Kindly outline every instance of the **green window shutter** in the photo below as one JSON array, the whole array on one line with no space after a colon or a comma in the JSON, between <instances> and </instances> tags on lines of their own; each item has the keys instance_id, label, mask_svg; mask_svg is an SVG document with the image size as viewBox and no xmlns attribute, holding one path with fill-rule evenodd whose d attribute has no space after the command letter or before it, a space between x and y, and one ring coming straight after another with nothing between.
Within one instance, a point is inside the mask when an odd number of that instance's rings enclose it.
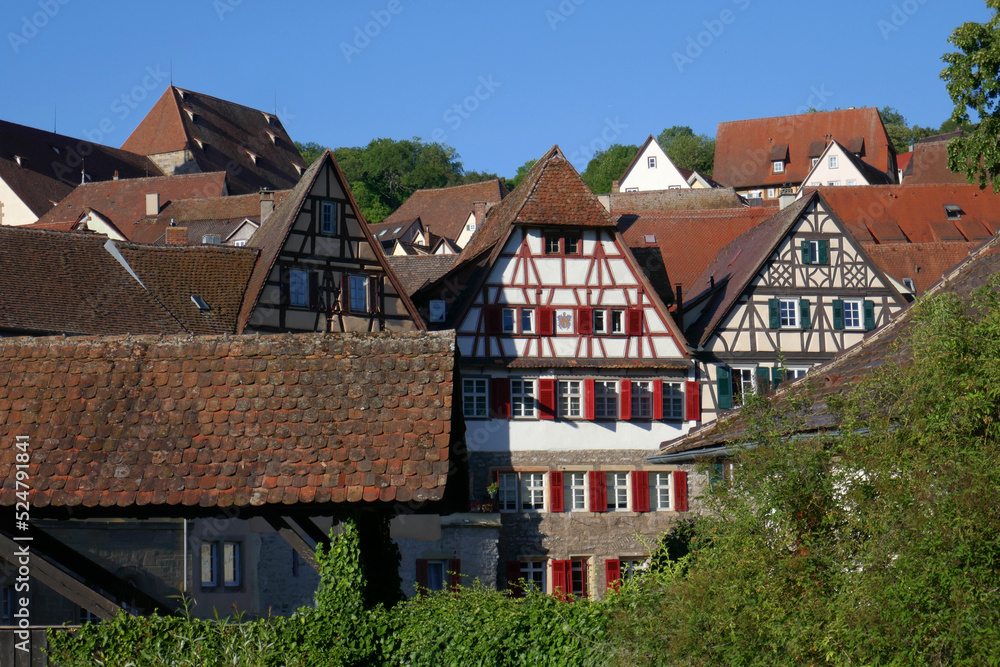
<instances>
[{"instance_id":1,"label":"green window shutter","mask_svg":"<svg viewBox=\"0 0 1000 667\"><path fill-rule=\"evenodd\" d=\"M716 368L717 380L718 406L721 409L731 409L733 405L732 388L732 380L730 370L720 366Z\"/></svg>"},{"instance_id":2,"label":"green window shutter","mask_svg":"<svg viewBox=\"0 0 1000 667\"><path fill-rule=\"evenodd\" d=\"M756 368L757 384L761 393L765 393L769 390L770 380L770 372L767 367L759 366Z\"/></svg>"},{"instance_id":3,"label":"green window shutter","mask_svg":"<svg viewBox=\"0 0 1000 667\"><path fill-rule=\"evenodd\" d=\"M773 388L777 389L782 381L783 377L782 369L780 366L776 366L771 369L771 380Z\"/></svg>"},{"instance_id":4,"label":"green window shutter","mask_svg":"<svg viewBox=\"0 0 1000 667\"><path fill-rule=\"evenodd\" d=\"M875 306L874 301L868 300L863 301L864 327L867 330L871 330L875 328Z\"/></svg>"},{"instance_id":5,"label":"green window shutter","mask_svg":"<svg viewBox=\"0 0 1000 667\"><path fill-rule=\"evenodd\" d=\"M818 264L829 264L829 244L827 240L819 240L818 243Z\"/></svg>"},{"instance_id":6,"label":"green window shutter","mask_svg":"<svg viewBox=\"0 0 1000 667\"><path fill-rule=\"evenodd\" d=\"M800 243L802 263L805 264L810 264L810 245L808 240L804 240Z\"/></svg>"},{"instance_id":7,"label":"green window shutter","mask_svg":"<svg viewBox=\"0 0 1000 667\"><path fill-rule=\"evenodd\" d=\"M780 328L780 302L778 298L768 299L769 315L769 327L772 329L776 329Z\"/></svg>"},{"instance_id":8,"label":"green window shutter","mask_svg":"<svg viewBox=\"0 0 1000 667\"><path fill-rule=\"evenodd\" d=\"M844 302L841 300L834 300L832 304L833 312L833 328L836 330L840 330L844 329Z\"/></svg>"},{"instance_id":9,"label":"green window shutter","mask_svg":"<svg viewBox=\"0 0 1000 667\"><path fill-rule=\"evenodd\" d=\"M808 299L801 299L799 303L800 309L800 324L802 329L811 329L810 303Z\"/></svg>"}]
</instances>

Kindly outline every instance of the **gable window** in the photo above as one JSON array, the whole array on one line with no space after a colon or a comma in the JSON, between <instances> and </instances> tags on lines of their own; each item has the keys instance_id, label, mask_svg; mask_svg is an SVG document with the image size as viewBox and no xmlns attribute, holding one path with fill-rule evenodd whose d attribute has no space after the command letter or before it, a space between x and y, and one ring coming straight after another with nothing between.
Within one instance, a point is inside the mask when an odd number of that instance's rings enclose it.
<instances>
[{"instance_id":1,"label":"gable window","mask_svg":"<svg viewBox=\"0 0 1000 667\"><path fill-rule=\"evenodd\" d=\"M664 420L681 420L684 416L684 397L682 383L664 381L662 384L662 414Z\"/></svg>"},{"instance_id":2,"label":"gable window","mask_svg":"<svg viewBox=\"0 0 1000 667\"><path fill-rule=\"evenodd\" d=\"M625 334L625 310L610 310L610 334Z\"/></svg>"},{"instance_id":3,"label":"gable window","mask_svg":"<svg viewBox=\"0 0 1000 667\"><path fill-rule=\"evenodd\" d=\"M536 418L535 386L535 380L515 379L511 379L511 414L513 418Z\"/></svg>"},{"instance_id":4,"label":"gable window","mask_svg":"<svg viewBox=\"0 0 1000 667\"><path fill-rule=\"evenodd\" d=\"M829 242L826 240L802 240L800 245L801 259L803 264L829 264Z\"/></svg>"},{"instance_id":5,"label":"gable window","mask_svg":"<svg viewBox=\"0 0 1000 667\"><path fill-rule=\"evenodd\" d=\"M627 511L629 490L628 476L628 472L606 472L607 499L607 511Z\"/></svg>"},{"instance_id":6,"label":"gable window","mask_svg":"<svg viewBox=\"0 0 1000 667\"><path fill-rule=\"evenodd\" d=\"M650 486L650 509L654 511L667 511L671 509L672 485L672 472L653 472L648 474Z\"/></svg>"},{"instance_id":7,"label":"gable window","mask_svg":"<svg viewBox=\"0 0 1000 667\"><path fill-rule=\"evenodd\" d=\"M838 164L838 156L834 155L830 155L828 161L828 167L831 169L837 169L839 165Z\"/></svg>"},{"instance_id":8,"label":"gable window","mask_svg":"<svg viewBox=\"0 0 1000 667\"><path fill-rule=\"evenodd\" d=\"M657 168L657 161L655 156L652 156L648 157L648 167L649 169L653 169Z\"/></svg>"},{"instance_id":9,"label":"gable window","mask_svg":"<svg viewBox=\"0 0 1000 667\"><path fill-rule=\"evenodd\" d=\"M337 203L330 201L323 201L321 204L321 233L330 235L337 234Z\"/></svg>"},{"instance_id":10,"label":"gable window","mask_svg":"<svg viewBox=\"0 0 1000 667\"><path fill-rule=\"evenodd\" d=\"M574 255L579 254L580 248L580 237L576 235L568 235L564 237L564 252L568 255Z\"/></svg>"},{"instance_id":11,"label":"gable window","mask_svg":"<svg viewBox=\"0 0 1000 667\"><path fill-rule=\"evenodd\" d=\"M856 179L851 179L846 181L847 186L855 186L858 184L857 183Z\"/></svg>"},{"instance_id":12,"label":"gable window","mask_svg":"<svg viewBox=\"0 0 1000 667\"><path fill-rule=\"evenodd\" d=\"M531 308L522 308L520 311L520 321L521 333L533 333L535 330L535 310Z\"/></svg>"},{"instance_id":13,"label":"gable window","mask_svg":"<svg viewBox=\"0 0 1000 667\"><path fill-rule=\"evenodd\" d=\"M521 510L526 512L529 511L539 511L544 509L544 494L545 488L544 483L545 473L539 472L534 472L530 473L521 473Z\"/></svg>"},{"instance_id":14,"label":"gable window","mask_svg":"<svg viewBox=\"0 0 1000 667\"><path fill-rule=\"evenodd\" d=\"M628 193L634 192L638 192L640 190L636 187L628 187L630 188L626 188L625 192Z\"/></svg>"},{"instance_id":15,"label":"gable window","mask_svg":"<svg viewBox=\"0 0 1000 667\"><path fill-rule=\"evenodd\" d=\"M368 276L363 276L351 275L349 280L350 302L350 310L353 312L368 312L369 308L368 297Z\"/></svg>"},{"instance_id":16,"label":"gable window","mask_svg":"<svg viewBox=\"0 0 1000 667\"><path fill-rule=\"evenodd\" d=\"M587 475L583 472L568 472L564 474L564 506L567 511L586 511L587 507L587 496L586 481Z\"/></svg>"},{"instance_id":17,"label":"gable window","mask_svg":"<svg viewBox=\"0 0 1000 667\"><path fill-rule=\"evenodd\" d=\"M780 328L798 328L799 324L798 311L800 302L796 299L779 299L779 306Z\"/></svg>"},{"instance_id":18,"label":"gable window","mask_svg":"<svg viewBox=\"0 0 1000 667\"><path fill-rule=\"evenodd\" d=\"M558 393L559 399L558 414L560 418L567 419L578 419L583 416L582 412L583 384L581 380L560 380L558 383Z\"/></svg>"},{"instance_id":19,"label":"gable window","mask_svg":"<svg viewBox=\"0 0 1000 667\"><path fill-rule=\"evenodd\" d=\"M555 235L545 235L544 240L545 254L560 254L560 238Z\"/></svg>"},{"instance_id":20,"label":"gable window","mask_svg":"<svg viewBox=\"0 0 1000 667\"><path fill-rule=\"evenodd\" d=\"M631 384L631 415L632 419L652 419L653 414L652 403L653 394L651 381L633 381Z\"/></svg>"},{"instance_id":21,"label":"gable window","mask_svg":"<svg viewBox=\"0 0 1000 667\"><path fill-rule=\"evenodd\" d=\"M838 181L831 181L826 185L833 187L838 187L840 186L840 182Z\"/></svg>"},{"instance_id":22,"label":"gable window","mask_svg":"<svg viewBox=\"0 0 1000 667\"><path fill-rule=\"evenodd\" d=\"M516 512L518 509L518 475L514 472L502 472L497 474L498 492L497 502L498 508L501 512Z\"/></svg>"},{"instance_id":23,"label":"gable window","mask_svg":"<svg viewBox=\"0 0 1000 667\"><path fill-rule=\"evenodd\" d=\"M465 418L482 419L488 418L488 378L463 378L463 410Z\"/></svg>"},{"instance_id":24,"label":"gable window","mask_svg":"<svg viewBox=\"0 0 1000 667\"><path fill-rule=\"evenodd\" d=\"M618 415L618 385L617 381L607 381L597 380L594 384L594 411L595 419L617 419Z\"/></svg>"},{"instance_id":25,"label":"gable window","mask_svg":"<svg viewBox=\"0 0 1000 667\"><path fill-rule=\"evenodd\" d=\"M593 332L596 334L604 334L608 333L607 326L607 312L602 309L595 309L593 312Z\"/></svg>"},{"instance_id":26,"label":"gable window","mask_svg":"<svg viewBox=\"0 0 1000 667\"><path fill-rule=\"evenodd\" d=\"M289 305L297 307L308 307L310 304L310 284L309 271L301 269L293 269L289 269Z\"/></svg>"},{"instance_id":27,"label":"gable window","mask_svg":"<svg viewBox=\"0 0 1000 667\"><path fill-rule=\"evenodd\" d=\"M779 160L773 162L773 173L783 173L785 170L785 166L784 161Z\"/></svg>"}]
</instances>

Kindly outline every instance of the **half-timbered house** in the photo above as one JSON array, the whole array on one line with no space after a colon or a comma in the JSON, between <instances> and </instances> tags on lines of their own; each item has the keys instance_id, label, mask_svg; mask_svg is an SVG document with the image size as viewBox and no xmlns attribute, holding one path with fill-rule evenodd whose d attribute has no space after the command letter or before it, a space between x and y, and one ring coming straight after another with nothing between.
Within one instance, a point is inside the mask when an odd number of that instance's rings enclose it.
<instances>
[{"instance_id":1,"label":"half-timbered house","mask_svg":"<svg viewBox=\"0 0 1000 667\"><path fill-rule=\"evenodd\" d=\"M804 375L810 368L861 342L867 332L885 323L907 302L820 194L811 193L734 240L723 249L703 273L685 309L686 332L698 359L698 375L704 389L702 411L706 421L715 418L719 412L739 405L746 393L768 389L784 380Z\"/></svg>"},{"instance_id":2,"label":"half-timbered house","mask_svg":"<svg viewBox=\"0 0 1000 667\"><path fill-rule=\"evenodd\" d=\"M263 222L247 244L261 253L250 279L240 317L240 332L302 331L357 332L414 330L424 328L421 320L388 264L380 246L373 236L356 203L331 151L327 150L304 174L285 202Z\"/></svg>"},{"instance_id":3,"label":"half-timbered house","mask_svg":"<svg viewBox=\"0 0 1000 667\"><path fill-rule=\"evenodd\" d=\"M658 535L689 508L686 470L646 464L645 459L663 439L682 434L699 420L699 398L690 355L680 331L618 232L614 220L587 187L557 146L536 162L520 186L489 212L481 228L462 251L455 269L422 292L431 313L452 307L441 325L455 327L460 354L462 403L466 424L474 503L493 502L501 516L498 579L512 585L522 578L544 590L582 595L598 594L648 555L637 534Z\"/></svg>"}]
</instances>

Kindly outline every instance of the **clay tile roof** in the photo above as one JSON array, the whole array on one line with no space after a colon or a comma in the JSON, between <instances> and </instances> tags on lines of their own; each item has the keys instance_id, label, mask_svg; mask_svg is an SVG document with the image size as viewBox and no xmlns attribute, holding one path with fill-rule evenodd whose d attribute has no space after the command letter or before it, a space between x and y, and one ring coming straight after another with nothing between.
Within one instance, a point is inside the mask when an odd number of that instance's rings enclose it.
<instances>
[{"instance_id":1,"label":"clay tile roof","mask_svg":"<svg viewBox=\"0 0 1000 667\"><path fill-rule=\"evenodd\" d=\"M129 240L135 240L136 224L146 216L146 194L158 194L161 208L166 204L175 200L205 197L221 197L226 191L224 171L211 173L104 181L79 185L36 223L41 228L53 228L57 225L78 222L87 209L96 210Z\"/></svg>"},{"instance_id":2,"label":"clay tile roof","mask_svg":"<svg viewBox=\"0 0 1000 667\"><path fill-rule=\"evenodd\" d=\"M460 254L459 264L472 260L494 247L505 238L514 224L549 227L564 225L576 227L614 227L615 223L608 212L583 182L573 166L565 157L558 146L553 146L528 172L520 184L502 202L491 209L480 227Z\"/></svg>"},{"instance_id":3,"label":"clay tile roof","mask_svg":"<svg viewBox=\"0 0 1000 667\"><path fill-rule=\"evenodd\" d=\"M486 202L488 207L499 203L509 192L500 179L494 179L482 182L442 188L417 190L395 211L380 224L395 225L412 222L415 218L420 218L425 227L430 227L432 232L454 241L459 238L472 211L474 202Z\"/></svg>"},{"instance_id":4,"label":"clay tile roof","mask_svg":"<svg viewBox=\"0 0 1000 667\"><path fill-rule=\"evenodd\" d=\"M226 171L230 195L255 194L259 189L288 189L294 186L306 164L278 118L271 114L206 95L170 86L121 147L131 152L151 156L189 149L201 172Z\"/></svg>"},{"instance_id":5,"label":"clay tile roof","mask_svg":"<svg viewBox=\"0 0 1000 667\"><path fill-rule=\"evenodd\" d=\"M739 208L688 211L641 211L618 216L618 229L652 281L648 264L643 261L643 249L656 248L669 280L662 286L653 281L658 292L665 301L674 301L670 293L674 284L681 283L684 294L690 293L705 268L722 249L736 238L773 215L775 210L761 207L743 207ZM647 237L655 239L651 244ZM649 255L655 262L656 256Z\"/></svg>"},{"instance_id":6,"label":"clay tile roof","mask_svg":"<svg viewBox=\"0 0 1000 667\"><path fill-rule=\"evenodd\" d=\"M15 460L17 436L25 437L30 449L31 502L38 511L60 516L60 509L80 505L90 508L116 506L119 513L135 511L137 494L146 494L143 511L206 514L221 506L251 509L292 502L317 506L348 502L434 501L442 499L448 479L453 432L452 399L455 344L453 332L415 334L222 336L3 339L0 343L0 505L13 506L16 501Z\"/></svg>"},{"instance_id":7,"label":"clay tile roof","mask_svg":"<svg viewBox=\"0 0 1000 667\"><path fill-rule=\"evenodd\" d=\"M405 235L410 228L420 220L420 217L409 220L400 219L395 222L386 222L371 224L368 226L374 238L381 244L387 244Z\"/></svg>"},{"instance_id":8,"label":"clay tile roof","mask_svg":"<svg viewBox=\"0 0 1000 667\"><path fill-rule=\"evenodd\" d=\"M922 294L948 271L966 259L971 251L981 244L982 240L948 242L889 244L862 243L862 245L871 259L883 272L902 284L905 277L913 280L916 294Z\"/></svg>"},{"instance_id":9,"label":"clay tile roof","mask_svg":"<svg viewBox=\"0 0 1000 667\"><path fill-rule=\"evenodd\" d=\"M868 334L864 342L843 352L830 361L814 368L804 377L782 387L772 398L779 406L788 405L795 398L806 398L806 406L801 413L803 423L798 433L820 432L836 428L837 423L828 406L829 399L851 389L874 369L889 360L905 362L909 355L905 347L900 350L895 349L899 340L904 339L912 325L911 310L907 309L881 328ZM690 458L739 441L745 435L745 426L740 411L736 412L692 431L686 436L662 444L660 454L650 460L666 463L679 458ZM984 244L931 288L926 293L953 292L965 298L1000 272L1000 236Z\"/></svg>"},{"instance_id":10,"label":"clay tile roof","mask_svg":"<svg viewBox=\"0 0 1000 667\"><path fill-rule=\"evenodd\" d=\"M260 194L179 200L169 202L156 217L144 218L136 224L131 241L139 243L163 244L165 231L172 221L178 226L187 227L189 243L196 245L201 243L205 234L219 234L224 243L247 219L259 225L261 218ZM274 192L275 210L288 198L290 191L285 190Z\"/></svg>"},{"instance_id":11,"label":"clay tile roof","mask_svg":"<svg viewBox=\"0 0 1000 667\"><path fill-rule=\"evenodd\" d=\"M656 212L719 209L731 209L745 206L745 201L731 188L695 188L691 189L681 189L623 193L613 193L609 194L610 210L613 216L644 211Z\"/></svg>"},{"instance_id":12,"label":"clay tile roof","mask_svg":"<svg viewBox=\"0 0 1000 667\"><path fill-rule=\"evenodd\" d=\"M0 120L0 177L36 216L41 217L81 183L83 164L90 182L111 181L117 172L121 179L161 175L160 169L144 156L70 137ZM15 158L21 157L21 165Z\"/></svg>"},{"instance_id":13,"label":"clay tile roof","mask_svg":"<svg viewBox=\"0 0 1000 667\"><path fill-rule=\"evenodd\" d=\"M947 165L947 147L950 140L963 135L962 130L954 132L925 138L915 143L913 147L912 156L905 168L903 178L906 185L935 184L956 184L965 185L969 182L964 174L952 172Z\"/></svg>"},{"instance_id":14,"label":"clay tile roof","mask_svg":"<svg viewBox=\"0 0 1000 667\"><path fill-rule=\"evenodd\" d=\"M815 156L819 142L823 142L824 149L830 138L845 143L863 141L864 160L880 170L889 170L891 162L892 148L876 108L840 110L718 123L713 178L726 186L740 188L802 183L812 167L810 158ZM776 146L787 145L788 162L783 173L773 173L772 157Z\"/></svg>"},{"instance_id":15,"label":"clay tile roof","mask_svg":"<svg viewBox=\"0 0 1000 667\"><path fill-rule=\"evenodd\" d=\"M434 255L388 256L386 259L408 295L412 295L425 285L435 281L449 271L454 265L459 255L454 254L447 255Z\"/></svg>"}]
</instances>

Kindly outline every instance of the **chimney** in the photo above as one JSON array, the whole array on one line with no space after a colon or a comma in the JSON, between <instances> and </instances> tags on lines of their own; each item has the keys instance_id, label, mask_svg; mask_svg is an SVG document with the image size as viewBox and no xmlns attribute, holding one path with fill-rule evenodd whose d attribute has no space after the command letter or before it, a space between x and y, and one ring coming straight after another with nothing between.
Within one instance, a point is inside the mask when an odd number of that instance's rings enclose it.
<instances>
[{"instance_id":1,"label":"chimney","mask_svg":"<svg viewBox=\"0 0 1000 667\"><path fill-rule=\"evenodd\" d=\"M796 195L790 191L787 192L783 191L779 194L779 211L784 209L795 201Z\"/></svg>"},{"instance_id":2,"label":"chimney","mask_svg":"<svg viewBox=\"0 0 1000 667\"><path fill-rule=\"evenodd\" d=\"M485 218L486 212L486 201L477 201L473 203L473 212L475 219L476 228L478 229Z\"/></svg>"},{"instance_id":3,"label":"chimney","mask_svg":"<svg viewBox=\"0 0 1000 667\"><path fill-rule=\"evenodd\" d=\"M181 227L171 226L166 228L165 235L165 244L169 246L184 246L188 245L188 231L186 227Z\"/></svg>"},{"instance_id":4,"label":"chimney","mask_svg":"<svg viewBox=\"0 0 1000 667\"><path fill-rule=\"evenodd\" d=\"M265 190L261 189L260 194L261 222L263 222L273 213L274 207L274 196L275 194L273 190Z\"/></svg>"},{"instance_id":5,"label":"chimney","mask_svg":"<svg viewBox=\"0 0 1000 667\"><path fill-rule=\"evenodd\" d=\"M160 211L160 205L159 194L155 193L146 194L146 217L154 217L158 215Z\"/></svg>"},{"instance_id":6,"label":"chimney","mask_svg":"<svg viewBox=\"0 0 1000 667\"><path fill-rule=\"evenodd\" d=\"M611 193L620 193L620 181L615 179L612 183Z\"/></svg>"}]
</instances>

